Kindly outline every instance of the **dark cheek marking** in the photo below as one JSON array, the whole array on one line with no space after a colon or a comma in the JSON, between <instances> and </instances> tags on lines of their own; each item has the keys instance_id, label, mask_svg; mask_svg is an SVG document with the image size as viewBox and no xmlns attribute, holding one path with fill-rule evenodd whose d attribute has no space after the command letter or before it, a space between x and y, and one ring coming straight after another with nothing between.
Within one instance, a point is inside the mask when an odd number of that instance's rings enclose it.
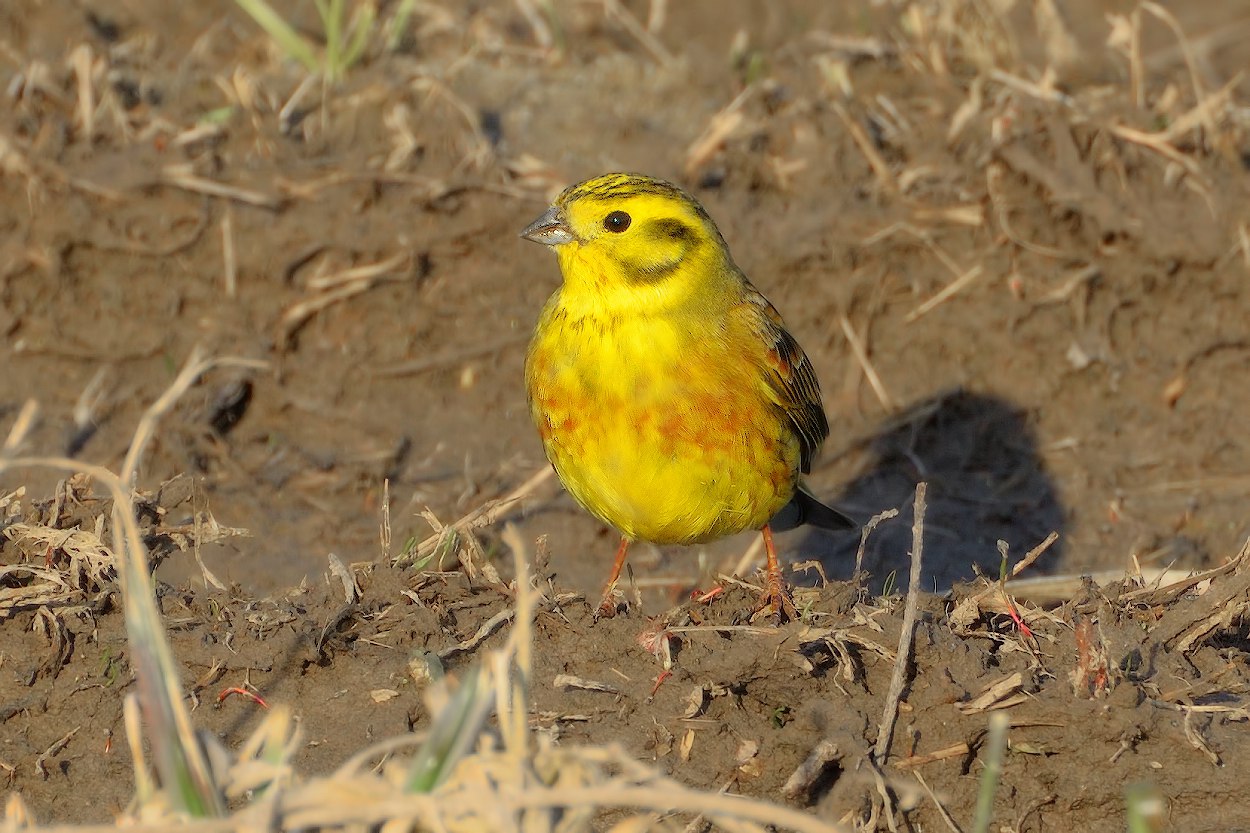
<instances>
[{"instance_id":1,"label":"dark cheek marking","mask_svg":"<svg viewBox=\"0 0 1250 833\"><path fill-rule=\"evenodd\" d=\"M643 266L635 264L628 266L634 281L640 283L657 283L667 278L677 270L681 263L681 257L670 260Z\"/></svg>"},{"instance_id":2,"label":"dark cheek marking","mask_svg":"<svg viewBox=\"0 0 1250 833\"><path fill-rule=\"evenodd\" d=\"M688 243L694 240L694 231L687 225L679 220L672 218L655 220L648 226L648 230L654 237L667 238L674 241L683 241Z\"/></svg>"},{"instance_id":3,"label":"dark cheek marking","mask_svg":"<svg viewBox=\"0 0 1250 833\"><path fill-rule=\"evenodd\" d=\"M634 283L657 283L668 278L682 265L699 240L694 229L680 220L673 218L652 220L639 230L651 246L647 258L637 261L621 261L621 267Z\"/></svg>"}]
</instances>

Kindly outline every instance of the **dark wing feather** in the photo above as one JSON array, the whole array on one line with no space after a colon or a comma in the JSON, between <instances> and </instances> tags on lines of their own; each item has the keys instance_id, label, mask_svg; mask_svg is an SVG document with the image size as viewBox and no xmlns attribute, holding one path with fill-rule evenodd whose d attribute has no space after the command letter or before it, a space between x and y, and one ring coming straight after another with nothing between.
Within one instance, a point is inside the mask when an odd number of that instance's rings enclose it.
<instances>
[{"instance_id":1,"label":"dark wing feather","mask_svg":"<svg viewBox=\"0 0 1250 833\"><path fill-rule=\"evenodd\" d=\"M769 372L767 378L779 405L793 424L800 441L802 473L809 473L814 455L830 432L823 406L817 378L809 360L797 342L786 329L779 313L771 303L752 287L748 287L747 299L756 320L759 336L766 347L765 364Z\"/></svg>"}]
</instances>

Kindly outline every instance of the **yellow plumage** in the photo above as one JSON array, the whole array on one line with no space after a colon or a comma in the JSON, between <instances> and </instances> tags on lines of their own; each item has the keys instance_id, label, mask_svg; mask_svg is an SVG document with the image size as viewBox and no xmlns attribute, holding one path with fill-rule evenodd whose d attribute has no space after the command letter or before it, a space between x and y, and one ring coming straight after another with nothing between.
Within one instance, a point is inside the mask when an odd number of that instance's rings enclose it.
<instances>
[{"instance_id":1,"label":"yellow plumage","mask_svg":"<svg viewBox=\"0 0 1250 833\"><path fill-rule=\"evenodd\" d=\"M812 367L776 311L738 269L714 224L696 200L669 183L637 175L609 174L570 187L522 236L553 246L565 281L544 307L528 352L525 375L531 411L548 456L565 487L584 508L622 533L623 541L605 599L609 598L629 540L688 544L711 540L750 529L764 529L769 545L770 600L779 615L794 615L783 589L767 529L770 520L787 509L788 525L814 520L830 527L850 524L799 490L799 476L829 431Z\"/></svg>"}]
</instances>

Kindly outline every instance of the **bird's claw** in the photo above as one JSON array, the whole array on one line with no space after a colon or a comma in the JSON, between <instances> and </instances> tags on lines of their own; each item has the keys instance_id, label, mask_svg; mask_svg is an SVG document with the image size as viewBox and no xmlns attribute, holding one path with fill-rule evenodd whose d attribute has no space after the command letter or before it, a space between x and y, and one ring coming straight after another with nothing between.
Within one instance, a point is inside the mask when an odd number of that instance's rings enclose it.
<instances>
[{"instance_id":1,"label":"bird's claw","mask_svg":"<svg viewBox=\"0 0 1250 833\"><path fill-rule=\"evenodd\" d=\"M770 581L761 595L759 603L752 613L751 618L755 618L766 611L770 611L777 626L799 619L799 614L788 588L781 581L775 582Z\"/></svg>"},{"instance_id":2,"label":"bird's claw","mask_svg":"<svg viewBox=\"0 0 1250 833\"><path fill-rule=\"evenodd\" d=\"M594 618L596 621L600 619L609 619L614 618L619 611L623 600L622 595L613 584L606 588L598 606L594 612Z\"/></svg>"}]
</instances>

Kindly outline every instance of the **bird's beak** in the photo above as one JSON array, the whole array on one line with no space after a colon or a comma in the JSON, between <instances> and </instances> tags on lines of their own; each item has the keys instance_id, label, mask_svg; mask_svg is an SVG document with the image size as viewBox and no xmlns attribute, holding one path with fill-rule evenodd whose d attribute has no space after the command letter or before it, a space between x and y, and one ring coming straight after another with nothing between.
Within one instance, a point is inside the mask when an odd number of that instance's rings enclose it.
<instances>
[{"instance_id":1,"label":"bird's beak","mask_svg":"<svg viewBox=\"0 0 1250 833\"><path fill-rule=\"evenodd\" d=\"M571 242L575 239L573 234L567 224L563 213L559 207L552 206L519 234L522 238L553 247Z\"/></svg>"}]
</instances>

